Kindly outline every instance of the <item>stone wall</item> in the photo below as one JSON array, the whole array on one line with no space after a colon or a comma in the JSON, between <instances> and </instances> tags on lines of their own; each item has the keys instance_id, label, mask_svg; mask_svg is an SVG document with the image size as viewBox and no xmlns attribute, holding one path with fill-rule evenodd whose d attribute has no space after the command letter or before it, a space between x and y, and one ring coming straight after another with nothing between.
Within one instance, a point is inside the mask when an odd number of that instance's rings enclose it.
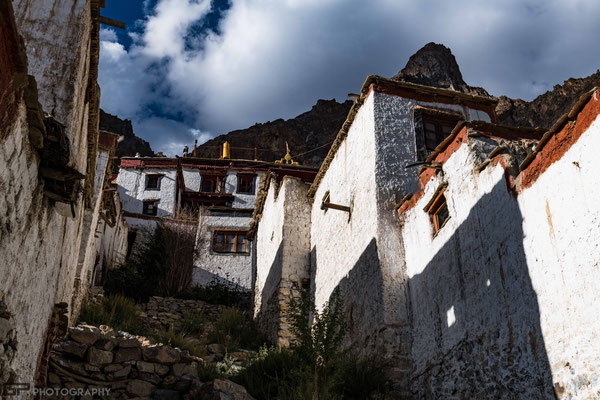
<instances>
[{"instance_id":1,"label":"stone wall","mask_svg":"<svg viewBox=\"0 0 600 400\"><path fill-rule=\"evenodd\" d=\"M309 186L298 179L285 176L279 185L271 178L255 239L257 248L256 267L256 277L254 285L254 317L259 328L271 340L279 345L287 346L292 338L286 315L291 298L298 296L301 288L308 289L310 280L310 206L306 195Z\"/></svg>"},{"instance_id":2,"label":"stone wall","mask_svg":"<svg viewBox=\"0 0 600 400\"><path fill-rule=\"evenodd\" d=\"M103 176L97 177L94 170L97 153L97 126L94 122L99 94L96 83L97 65L97 49L93 45L98 23L93 17L99 10L99 3L90 1L65 2L38 0L0 1L0 62L3 66L2 83L0 151L0 265L0 292L4 292L5 310L13 315L16 346L10 366L18 382L32 383L38 372L43 374L45 359L44 350L55 333L54 320L58 318L57 309L73 314L88 286L76 284L76 276L89 278L95 255L91 246L84 244L84 214L90 215L88 240L95 234L98 208L91 208L90 200L96 193L92 184L96 175L101 189ZM62 179L74 171L86 175L90 187L82 180L83 194L78 189L72 203L52 200L46 186L52 176ZM51 133L65 139L60 150L48 139ZM59 160L63 169L48 169L49 161ZM92 261L84 263L78 270L78 259ZM82 290L74 292L75 285ZM44 116L44 110L52 116Z\"/></svg>"},{"instance_id":3,"label":"stone wall","mask_svg":"<svg viewBox=\"0 0 600 400\"><path fill-rule=\"evenodd\" d=\"M600 251L596 243L600 208L590 200L596 196L594 150L600 143L600 102L593 96L583 111L545 144L534 162L515 177L515 161L502 154L484 169L478 168L498 143L482 138L470 138L456 149L444 163L441 171L428 181L421 198L403 216L402 236L404 241L412 333L412 387L414 396L440 398L455 396L470 398L536 398L587 399L596 397L600 386L600 350L598 343L599 321L590 314L600 306L598 291L591 288L600 282ZM434 237L425 207L441 184L448 184L445 193L451 218ZM541 168L534 175L529 171Z\"/></svg>"},{"instance_id":4,"label":"stone wall","mask_svg":"<svg viewBox=\"0 0 600 400\"><path fill-rule=\"evenodd\" d=\"M85 325L69 328L68 337L54 345L50 360L50 371L48 375L48 388L80 389L98 393L104 393L103 397L116 398L148 397L157 398L197 398L195 393L202 385L197 376L197 367L202 360L176 348L164 345L152 345L143 338L130 335L123 332L116 332L105 326L97 327Z\"/></svg>"}]
</instances>

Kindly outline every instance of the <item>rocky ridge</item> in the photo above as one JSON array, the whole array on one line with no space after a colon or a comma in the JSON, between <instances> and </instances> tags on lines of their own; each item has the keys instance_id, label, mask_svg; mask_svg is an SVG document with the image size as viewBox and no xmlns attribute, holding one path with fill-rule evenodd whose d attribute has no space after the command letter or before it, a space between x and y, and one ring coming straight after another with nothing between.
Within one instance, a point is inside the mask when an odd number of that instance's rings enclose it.
<instances>
[{"instance_id":1,"label":"rocky ridge","mask_svg":"<svg viewBox=\"0 0 600 400\"><path fill-rule=\"evenodd\" d=\"M275 161L284 155L287 142L295 159L305 165L319 166L327 154L330 146L346 118L352 104L350 100L341 103L333 100L318 100L311 110L287 120L280 119L263 123L258 123L246 129L236 130L216 137L204 143L207 147L197 149L198 156L211 158L220 156L217 148L227 141L234 147L259 148L258 158L267 161ZM572 78L559 85L530 102L501 96L496 109L499 123L511 126L521 126L550 128L561 115L569 110L581 95L600 83L600 70L587 78ZM440 44L428 43L413 55L409 59L405 67L391 79L453 90L475 95L492 97L485 89L468 85L464 80L458 64L450 49ZM148 143L133 135L130 121L121 119L101 111L101 128L121 134L125 137L117 149L117 156L134 155L137 151L142 155L149 155L153 154ZM232 149L232 158L253 158L255 153L251 150L245 151Z\"/></svg>"},{"instance_id":2,"label":"rocky ridge","mask_svg":"<svg viewBox=\"0 0 600 400\"><path fill-rule=\"evenodd\" d=\"M153 150L148 142L135 135L133 130L131 121L126 119L124 120L114 115L107 113L100 108L99 129L111 132L117 134L123 138L118 144L115 154L117 157L134 156L138 153L142 156L153 156L154 154Z\"/></svg>"}]
</instances>

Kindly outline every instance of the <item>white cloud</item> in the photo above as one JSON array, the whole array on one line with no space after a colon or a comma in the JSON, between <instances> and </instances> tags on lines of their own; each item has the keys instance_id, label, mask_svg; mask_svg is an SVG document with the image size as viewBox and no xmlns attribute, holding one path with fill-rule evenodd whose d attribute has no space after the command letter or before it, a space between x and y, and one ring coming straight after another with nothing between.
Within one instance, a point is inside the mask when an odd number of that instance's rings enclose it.
<instances>
[{"instance_id":1,"label":"white cloud","mask_svg":"<svg viewBox=\"0 0 600 400\"><path fill-rule=\"evenodd\" d=\"M101 51L102 104L127 117L143 114L149 104L157 104L170 114L183 110L188 128L175 140L168 139L172 146L193 143L192 127L217 134L280 117L291 117L309 109L319 98L336 98L343 101L347 92L356 92L368 74L393 75L402 68L411 54L431 40L451 48L459 63L467 83L484 87L493 94L530 99L570 76L584 76L594 72L600 64L600 53L594 51L600 30L597 20L600 15L600 2L593 0L570 0L568 6L557 0L506 0L493 5L477 0L449 2L442 0L372 0L234 0L220 22L219 35L205 32L186 42L191 27L209 12L209 0L160 0L143 25L143 33L131 36L135 45L126 53L106 32ZM163 134L154 137L138 132L153 143L168 143Z\"/></svg>"}]
</instances>

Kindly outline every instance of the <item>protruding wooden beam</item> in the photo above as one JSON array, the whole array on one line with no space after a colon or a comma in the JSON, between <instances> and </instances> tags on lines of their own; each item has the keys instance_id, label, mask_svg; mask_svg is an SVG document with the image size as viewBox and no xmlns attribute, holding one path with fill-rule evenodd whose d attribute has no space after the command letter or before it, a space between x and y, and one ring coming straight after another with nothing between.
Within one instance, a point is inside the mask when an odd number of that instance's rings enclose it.
<instances>
[{"instance_id":1,"label":"protruding wooden beam","mask_svg":"<svg viewBox=\"0 0 600 400\"><path fill-rule=\"evenodd\" d=\"M348 93L347 97L355 99L357 99L361 96L358 94L352 93Z\"/></svg>"},{"instance_id":2,"label":"protruding wooden beam","mask_svg":"<svg viewBox=\"0 0 600 400\"><path fill-rule=\"evenodd\" d=\"M106 17L102 16L98 16L98 21L102 24L122 29L126 29L126 24L123 22Z\"/></svg>"}]
</instances>

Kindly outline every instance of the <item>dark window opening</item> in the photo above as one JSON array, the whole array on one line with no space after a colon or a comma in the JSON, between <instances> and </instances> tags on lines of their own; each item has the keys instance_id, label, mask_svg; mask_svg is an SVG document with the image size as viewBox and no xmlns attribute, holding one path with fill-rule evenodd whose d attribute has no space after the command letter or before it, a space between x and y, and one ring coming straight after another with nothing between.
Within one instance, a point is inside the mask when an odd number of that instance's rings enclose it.
<instances>
[{"instance_id":1,"label":"dark window opening","mask_svg":"<svg viewBox=\"0 0 600 400\"><path fill-rule=\"evenodd\" d=\"M143 214L148 215L156 216L157 215L158 205L158 200L147 200L143 202Z\"/></svg>"},{"instance_id":2,"label":"dark window opening","mask_svg":"<svg viewBox=\"0 0 600 400\"><path fill-rule=\"evenodd\" d=\"M146 186L146 190L160 190L160 183L162 176L162 175L157 174L153 174L151 175L147 175Z\"/></svg>"},{"instance_id":3,"label":"dark window opening","mask_svg":"<svg viewBox=\"0 0 600 400\"><path fill-rule=\"evenodd\" d=\"M213 236L212 251L219 253L248 253L248 242L246 238L247 232L245 231L237 231L215 230Z\"/></svg>"},{"instance_id":4,"label":"dark window opening","mask_svg":"<svg viewBox=\"0 0 600 400\"><path fill-rule=\"evenodd\" d=\"M255 192L255 175L238 175L238 182L237 189L238 193L254 194Z\"/></svg>"},{"instance_id":5,"label":"dark window opening","mask_svg":"<svg viewBox=\"0 0 600 400\"><path fill-rule=\"evenodd\" d=\"M433 199L429 204L426 210L429 215L430 220L433 230L434 237L439 231L446 223L450 218L449 211L447 206L447 202L444 194L445 190L445 186L444 188L439 189Z\"/></svg>"},{"instance_id":6,"label":"dark window opening","mask_svg":"<svg viewBox=\"0 0 600 400\"><path fill-rule=\"evenodd\" d=\"M224 176L220 176L202 175L202 182L201 191L207 193L224 193L224 188L225 178Z\"/></svg>"},{"instance_id":7,"label":"dark window opening","mask_svg":"<svg viewBox=\"0 0 600 400\"><path fill-rule=\"evenodd\" d=\"M126 259L128 259L131 254L131 252L137 236L137 231L135 230L131 230L128 232L127 241L127 248Z\"/></svg>"},{"instance_id":8,"label":"dark window opening","mask_svg":"<svg viewBox=\"0 0 600 400\"><path fill-rule=\"evenodd\" d=\"M417 161L424 161L435 149L442 142L450 135L457 123L464 119L461 115L444 112L431 109L422 108L414 112L415 136L417 156Z\"/></svg>"}]
</instances>

